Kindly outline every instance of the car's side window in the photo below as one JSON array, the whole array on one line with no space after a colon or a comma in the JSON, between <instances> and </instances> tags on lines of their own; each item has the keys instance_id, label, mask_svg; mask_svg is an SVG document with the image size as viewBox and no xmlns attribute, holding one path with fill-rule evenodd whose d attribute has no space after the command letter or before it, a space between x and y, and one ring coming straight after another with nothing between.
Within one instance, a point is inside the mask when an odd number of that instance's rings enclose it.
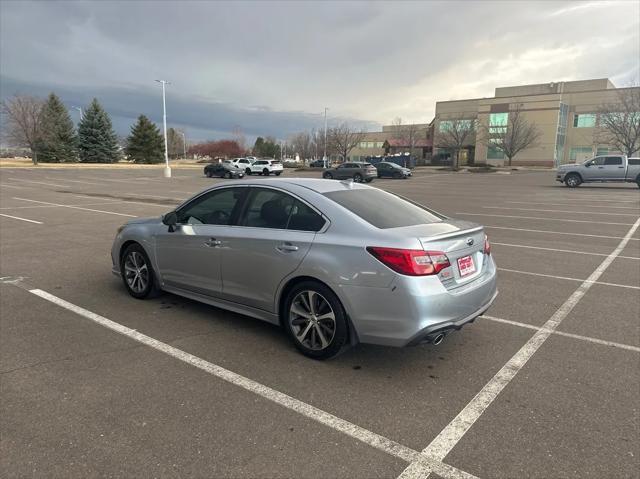
<instances>
[{"instance_id":1,"label":"car's side window","mask_svg":"<svg viewBox=\"0 0 640 479\"><path fill-rule=\"evenodd\" d=\"M595 158L589 162L589 165L596 166L600 166L604 164L605 158L603 157L598 157L596 158Z\"/></svg>"},{"instance_id":2,"label":"car's side window","mask_svg":"<svg viewBox=\"0 0 640 479\"><path fill-rule=\"evenodd\" d=\"M622 158L618 156L611 156L605 158L604 165L618 165L616 166L622 165Z\"/></svg>"},{"instance_id":3,"label":"car's side window","mask_svg":"<svg viewBox=\"0 0 640 479\"><path fill-rule=\"evenodd\" d=\"M301 231L319 231L325 224L324 218L310 207L287 193L266 188L252 188L242 217L239 224L243 226L251 227L294 230Z\"/></svg>"},{"instance_id":4,"label":"car's side window","mask_svg":"<svg viewBox=\"0 0 640 479\"><path fill-rule=\"evenodd\" d=\"M230 225L243 196L246 192L246 188L223 188L225 189L216 190L201 196L177 211L178 223L185 224Z\"/></svg>"},{"instance_id":5,"label":"car's side window","mask_svg":"<svg viewBox=\"0 0 640 479\"><path fill-rule=\"evenodd\" d=\"M242 226L281 229L286 229L294 198L287 194L279 191L263 188L252 188L252 190L242 219L240 223Z\"/></svg>"}]
</instances>

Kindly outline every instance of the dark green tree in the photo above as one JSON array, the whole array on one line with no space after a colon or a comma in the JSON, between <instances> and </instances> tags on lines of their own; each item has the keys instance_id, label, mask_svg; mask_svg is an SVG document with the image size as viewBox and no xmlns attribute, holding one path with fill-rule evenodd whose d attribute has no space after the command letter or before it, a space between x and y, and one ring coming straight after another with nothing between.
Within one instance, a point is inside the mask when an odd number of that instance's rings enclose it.
<instances>
[{"instance_id":1,"label":"dark green tree","mask_svg":"<svg viewBox=\"0 0 640 479\"><path fill-rule=\"evenodd\" d=\"M280 154L280 146L277 142L274 137L266 137L266 139L262 137L257 137L254 146L252 150L253 154L258 157L264 157L279 158Z\"/></svg>"},{"instance_id":2,"label":"dark green tree","mask_svg":"<svg viewBox=\"0 0 640 479\"><path fill-rule=\"evenodd\" d=\"M37 148L38 154L38 160L42 162L70 162L77 161L77 138L74 130L74 126L67 109L56 94L51 93L47 99L42 110L41 127L41 133Z\"/></svg>"},{"instance_id":3,"label":"dark green tree","mask_svg":"<svg viewBox=\"0 0 640 479\"><path fill-rule=\"evenodd\" d=\"M136 124L132 126L130 135L127 140L126 152L130 160L136 163L158 163L163 161L164 153L164 140L158 127L153 123L144 115L140 115Z\"/></svg>"},{"instance_id":4,"label":"dark green tree","mask_svg":"<svg viewBox=\"0 0 640 479\"><path fill-rule=\"evenodd\" d=\"M81 162L95 163L113 163L119 161L120 157L120 151L116 135L113 129L111 121L108 115L96 99L94 98L88 109L85 112L78 128L78 147L79 157Z\"/></svg>"}]
</instances>

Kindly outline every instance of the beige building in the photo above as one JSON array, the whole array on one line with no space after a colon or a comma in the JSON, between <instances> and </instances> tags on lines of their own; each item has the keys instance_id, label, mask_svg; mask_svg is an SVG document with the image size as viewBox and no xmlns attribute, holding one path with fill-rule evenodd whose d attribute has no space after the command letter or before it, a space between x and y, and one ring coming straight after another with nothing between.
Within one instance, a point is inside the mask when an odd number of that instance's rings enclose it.
<instances>
[{"instance_id":1,"label":"beige building","mask_svg":"<svg viewBox=\"0 0 640 479\"><path fill-rule=\"evenodd\" d=\"M551 166L583 160L596 155L614 152L610 145L597 143L595 136L598 119L597 111L604 104L616 103L619 90L607 78L581 81L559 82L519 86L496 88L494 97L477 99L436 102L434 156L442 156L450 154L448 150L438 147L438 133L453 119L463 119L477 120L480 132L484 126L497 127L507 125L509 111L519 107L528 121L536 124L541 133L540 138L534 146L518 153L513 160L513 165ZM489 147L473 135L461 155L461 165L472 159L475 163L504 164L506 159L501 152Z\"/></svg>"},{"instance_id":2,"label":"beige building","mask_svg":"<svg viewBox=\"0 0 640 479\"><path fill-rule=\"evenodd\" d=\"M349 161L360 161L373 156L383 156L388 154L405 153L409 153L418 161L430 158L432 143L432 124L413 124L411 125L391 125L383 126L381 132L367 132L356 148L352 149L349 155ZM413 148L409 148L406 143L408 143L406 129L413 128Z\"/></svg>"}]
</instances>

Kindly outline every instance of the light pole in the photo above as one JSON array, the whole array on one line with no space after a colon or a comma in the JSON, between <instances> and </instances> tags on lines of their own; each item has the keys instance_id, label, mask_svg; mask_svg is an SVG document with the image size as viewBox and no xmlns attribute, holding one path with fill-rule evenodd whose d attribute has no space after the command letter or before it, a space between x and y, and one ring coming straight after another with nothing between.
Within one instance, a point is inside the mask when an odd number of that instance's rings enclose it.
<instances>
[{"instance_id":1,"label":"light pole","mask_svg":"<svg viewBox=\"0 0 640 479\"><path fill-rule=\"evenodd\" d=\"M327 112L328 108L326 106L324 109L324 151L323 158L324 168L327 168Z\"/></svg>"},{"instance_id":2,"label":"light pole","mask_svg":"<svg viewBox=\"0 0 640 479\"><path fill-rule=\"evenodd\" d=\"M183 158L186 159L186 137L184 132L183 131L179 131L183 138Z\"/></svg>"},{"instance_id":3,"label":"light pole","mask_svg":"<svg viewBox=\"0 0 640 479\"><path fill-rule=\"evenodd\" d=\"M169 167L168 150L167 132L166 117L166 104L165 89L165 85L170 84L170 82L163 80L154 80L157 82L162 84L163 111L163 127L164 133L165 155L165 163L164 176L170 179L171 175L171 168Z\"/></svg>"},{"instance_id":4,"label":"light pole","mask_svg":"<svg viewBox=\"0 0 640 479\"><path fill-rule=\"evenodd\" d=\"M83 111L81 107L73 106L71 107L79 112L80 117L80 121L84 120L83 119Z\"/></svg>"}]
</instances>

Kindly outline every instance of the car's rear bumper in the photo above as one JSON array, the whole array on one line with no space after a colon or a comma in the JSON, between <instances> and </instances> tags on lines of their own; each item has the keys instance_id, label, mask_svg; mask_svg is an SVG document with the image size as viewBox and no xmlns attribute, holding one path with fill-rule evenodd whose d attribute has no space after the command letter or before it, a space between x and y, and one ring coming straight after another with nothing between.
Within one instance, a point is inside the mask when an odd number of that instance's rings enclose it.
<instances>
[{"instance_id":1,"label":"car's rear bumper","mask_svg":"<svg viewBox=\"0 0 640 479\"><path fill-rule=\"evenodd\" d=\"M472 282L454 289L446 289L436 276L412 277L399 275L388 288L373 288L343 285L338 288L339 294L344 303L360 342L394 346L405 346L419 343L435 332L459 329L464 325L482 314L491 306L497 295L497 281L495 264L491 258L484 272Z\"/></svg>"}]
</instances>

